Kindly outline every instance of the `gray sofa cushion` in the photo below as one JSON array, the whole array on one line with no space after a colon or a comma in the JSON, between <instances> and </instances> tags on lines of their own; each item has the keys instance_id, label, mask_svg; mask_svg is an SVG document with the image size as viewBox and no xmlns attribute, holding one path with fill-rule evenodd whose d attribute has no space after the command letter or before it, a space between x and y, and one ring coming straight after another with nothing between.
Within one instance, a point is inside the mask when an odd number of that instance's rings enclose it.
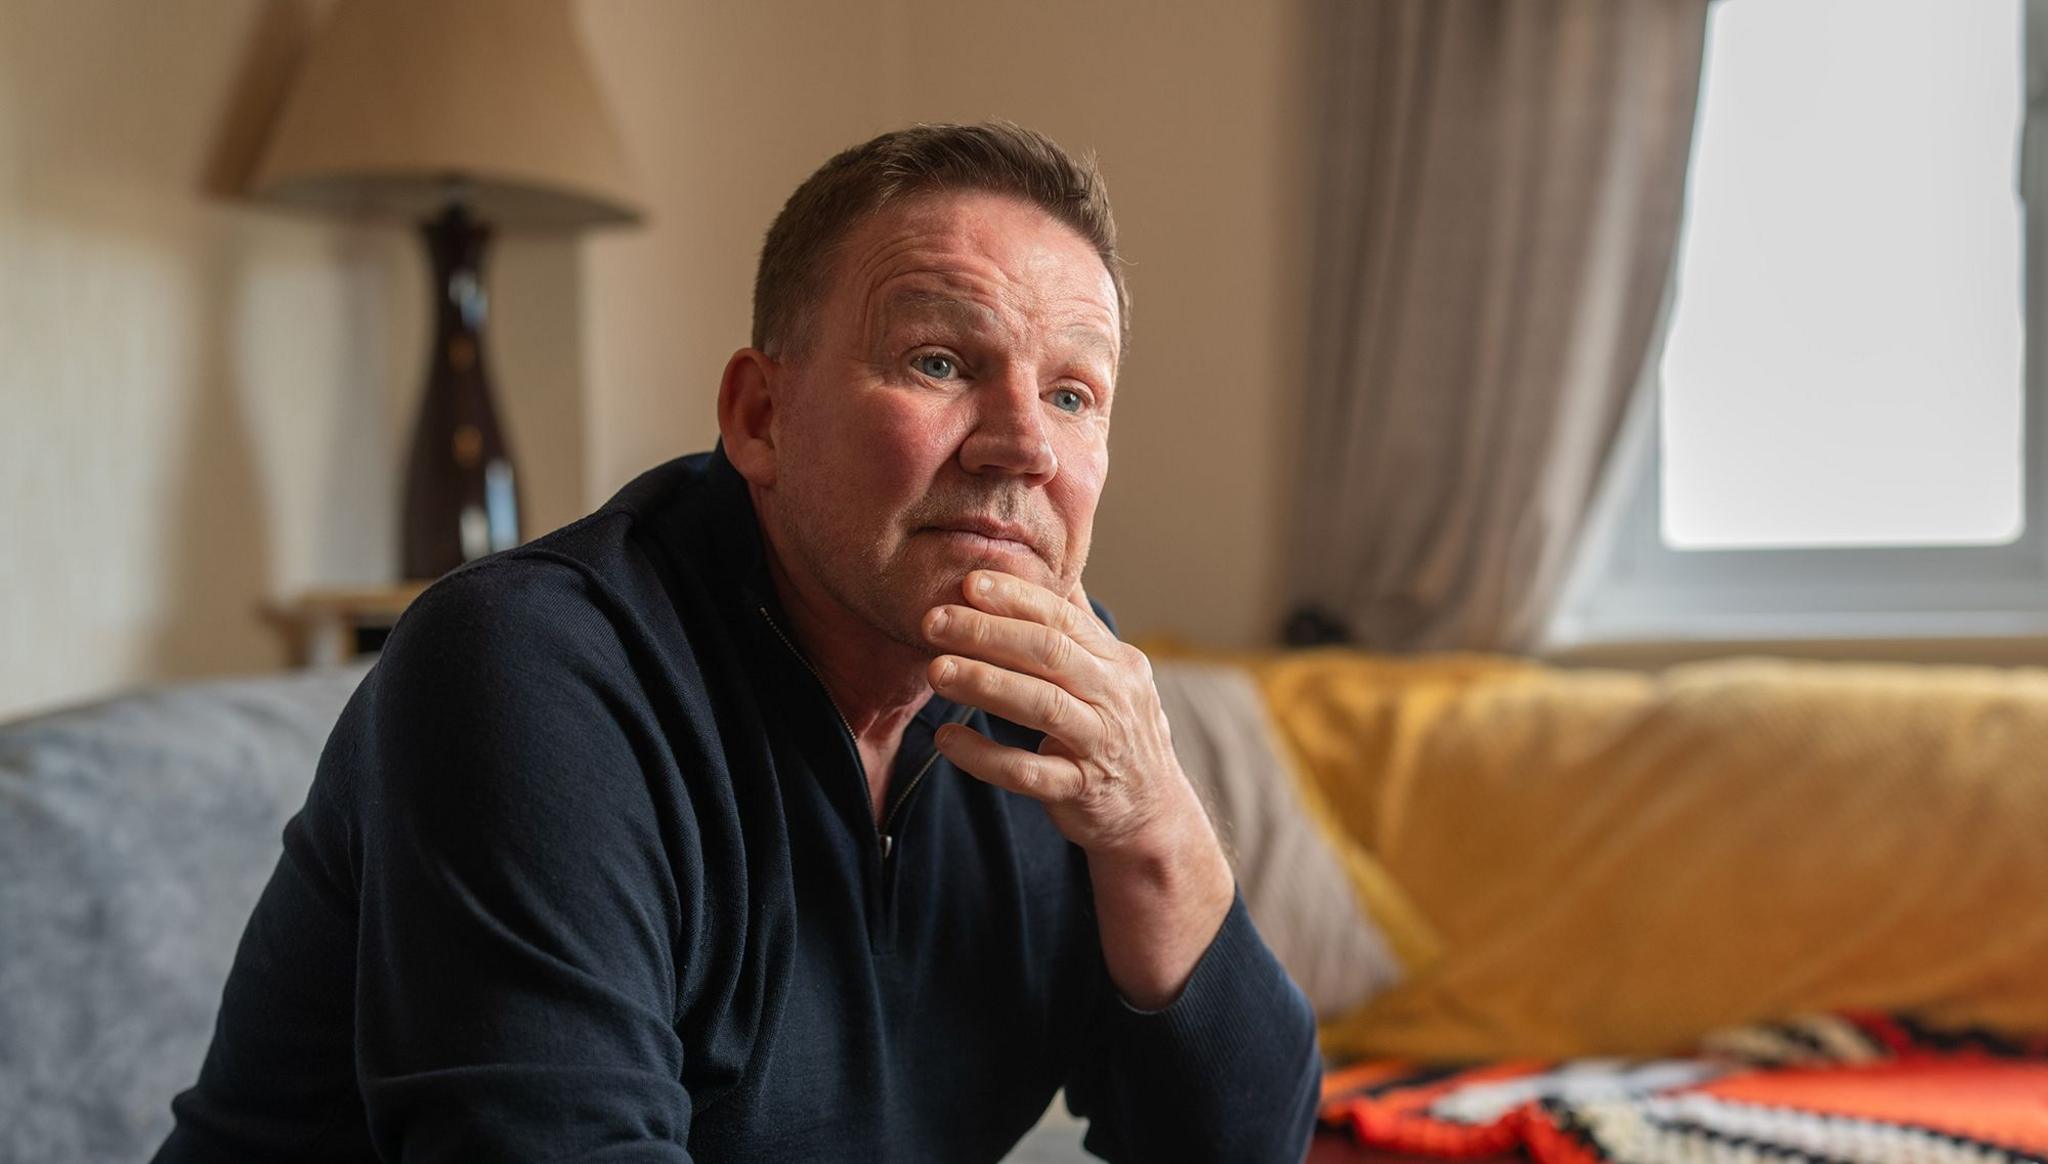
<instances>
[{"instance_id":1,"label":"gray sofa cushion","mask_svg":"<svg viewBox=\"0 0 2048 1164\"><path fill-rule=\"evenodd\" d=\"M281 851L280 829L304 798L323 744L366 664L286 675L171 686L0 726L0 1159L53 1163L145 1160L170 1127L169 1099L195 1079L240 932Z\"/></svg>"}]
</instances>

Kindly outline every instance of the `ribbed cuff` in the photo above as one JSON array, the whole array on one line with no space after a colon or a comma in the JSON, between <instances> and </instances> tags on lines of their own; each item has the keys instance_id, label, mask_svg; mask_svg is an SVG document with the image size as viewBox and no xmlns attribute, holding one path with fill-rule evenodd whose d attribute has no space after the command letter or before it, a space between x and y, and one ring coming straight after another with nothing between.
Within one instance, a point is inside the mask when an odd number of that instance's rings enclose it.
<instances>
[{"instance_id":1,"label":"ribbed cuff","mask_svg":"<svg viewBox=\"0 0 2048 1164\"><path fill-rule=\"evenodd\" d=\"M1124 1083L1165 1109L1185 1113L1174 1126L1146 1125L1147 1159L1298 1160L1312 1131L1321 1074L1313 1017L1307 1002L1259 935L1239 894L1179 997L1161 1011L1141 1011L1119 998L1120 1066L1135 1075Z\"/></svg>"}]
</instances>

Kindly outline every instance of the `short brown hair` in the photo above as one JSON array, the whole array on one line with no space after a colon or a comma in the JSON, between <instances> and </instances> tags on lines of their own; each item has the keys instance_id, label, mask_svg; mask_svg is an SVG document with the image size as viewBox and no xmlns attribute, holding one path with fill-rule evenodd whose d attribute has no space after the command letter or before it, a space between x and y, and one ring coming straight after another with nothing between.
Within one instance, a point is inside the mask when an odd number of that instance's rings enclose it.
<instances>
[{"instance_id":1,"label":"short brown hair","mask_svg":"<svg viewBox=\"0 0 2048 1164\"><path fill-rule=\"evenodd\" d=\"M974 125L922 124L882 135L838 154L813 173L788 199L766 235L755 280L752 346L776 358L802 349L809 341L806 317L824 297L835 251L862 219L905 197L955 190L976 190L1012 196L1040 207L1092 244L1114 282L1118 302L1121 350L1129 346L1129 300L1116 247L1116 229L1106 188L1092 157L1077 160L1044 135L1000 119Z\"/></svg>"}]
</instances>

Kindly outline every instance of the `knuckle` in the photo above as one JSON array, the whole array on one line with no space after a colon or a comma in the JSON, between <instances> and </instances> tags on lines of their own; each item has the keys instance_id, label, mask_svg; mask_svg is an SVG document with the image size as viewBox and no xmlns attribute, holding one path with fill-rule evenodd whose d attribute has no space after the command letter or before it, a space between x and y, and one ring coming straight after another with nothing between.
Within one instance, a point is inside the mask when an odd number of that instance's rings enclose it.
<instances>
[{"instance_id":1,"label":"knuckle","mask_svg":"<svg viewBox=\"0 0 2048 1164\"><path fill-rule=\"evenodd\" d=\"M977 695L995 697L1001 697L1007 690L1007 678L1003 672L998 669L982 664L978 664L971 669L972 680L971 685Z\"/></svg>"},{"instance_id":2,"label":"knuckle","mask_svg":"<svg viewBox=\"0 0 2048 1164\"><path fill-rule=\"evenodd\" d=\"M963 636L971 643L978 645L986 645L993 638L993 622L978 612L966 620Z\"/></svg>"},{"instance_id":3,"label":"knuckle","mask_svg":"<svg viewBox=\"0 0 2048 1164\"><path fill-rule=\"evenodd\" d=\"M1058 689L1049 686L1040 691L1037 698L1039 720L1050 728L1059 728L1067 722L1066 705Z\"/></svg>"},{"instance_id":4,"label":"knuckle","mask_svg":"<svg viewBox=\"0 0 2048 1164\"><path fill-rule=\"evenodd\" d=\"M1054 632L1048 632L1040 637L1038 652L1038 662L1048 669L1056 670L1063 669L1071 658L1072 640L1065 635Z\"/></svg>"},{"instance_id":5,"label":"knuckle","mask_svg":"<svg viewBox=\"0 0 2048 1164\"><path fill-rule=\"evenodd\" d=\"M1037 773L1028 766L1021 764L1010 765L1007 773L1008 781L1017 792L1027 795L1034 795L1038 790L1041 781Z\"/></svg>"},{"instance_id":6,"label":"knuckle","mask_svg":"<svg viewBox=\"0 0 2048 1164\"><path fill-rule=\"evenodd\" d=\"M977 664L972 671L974 677L973 690L978 697L1001 700L1014 698L1014 685L1009 674L997 667L986 664Z\"/></svg>"}]
</instances>

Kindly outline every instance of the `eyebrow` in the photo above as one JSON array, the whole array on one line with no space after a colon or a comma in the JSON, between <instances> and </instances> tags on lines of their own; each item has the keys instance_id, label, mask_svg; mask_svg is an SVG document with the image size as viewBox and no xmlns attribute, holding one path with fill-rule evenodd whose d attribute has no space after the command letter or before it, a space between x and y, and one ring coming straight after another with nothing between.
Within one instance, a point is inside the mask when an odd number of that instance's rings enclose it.
<instances>
[{"instance_id":1,"label":"eyebrow","mask_svg":"<svg viewBox=\"0 0 2048 1164\"><path fill-rule=\"evenodd\" d=\"M1092 350L1100 355L1113 373L1119 365L1119 355L1116 342L1098 328L1078 324L1063 330L1061 334L1078 347Z\"/></svg>"},{"instance_id":2,"label":"eyebrow","mask_svg":"<svg viewBox=\"0 0 2048 1164\"><path fill-rule=\"evenodd\" d=\"M885 321L903 318L937 318L964 328L985 329L994 322L994 313L989 308L944 292L911 288L903 288L891 292L884 301L882 316Z\"/></svg>"},{"instance_id":3,"label":"eyebrow","mask_svg":"<svg viewBox=\"0 0 2048 1164\"><path fill-rule=\"evenodd\" d=\"M985 306L941 291L915 288L902 288L891 292L884 300L881 318L884 324L905 320L936 319L964 330L977 331L990 329L995 323L995 313ZM1061 330L1060 334L1078 347L1092 350L1100 355L1112 370L1118 365L1117 343L1100 329L1083 324L1075 324Z\"/></svg>"}]
</instances>

